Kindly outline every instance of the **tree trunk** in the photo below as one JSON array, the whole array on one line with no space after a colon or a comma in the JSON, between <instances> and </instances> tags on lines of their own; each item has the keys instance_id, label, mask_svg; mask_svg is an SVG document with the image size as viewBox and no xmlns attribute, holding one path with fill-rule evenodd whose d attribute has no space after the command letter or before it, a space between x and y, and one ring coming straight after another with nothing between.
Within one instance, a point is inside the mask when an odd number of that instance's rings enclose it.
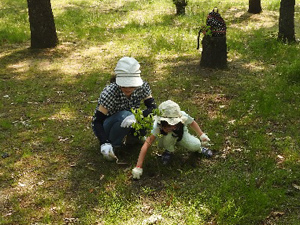
<instances>
[{"instance_id":1,"label":"tree trunk","mask_svg":"<svg viewBox=\"0 0 300 225\"><path fill-rule=\"evenodd\" d=\"M54 47L58 44L58 40L55 25L54 19L51 6L50 0L27 0L30 26L31 34L31 48L50 48Z\"/></svg>"},{"instance_id":2,"label":"tree trunk","mask_svg":"<svg viewBox=\"0 0 300 225\"><path fill-rule=\"evenodd\" d=\"M261 0L249 0L249 7L248 12L250 13L257 14L261 12L262 11L261 4Z\"/></svg>"},{"instance_id":3,"label":"tree trunk","mask_svg":"<svg viewBox=\"0 0 300 225\"><path fill-rule=\"evenodd\" d=\"M281 0L280 7L279 26L279 28L278 39L284 42L288 42L289 43L294 42L296 41L295 36L294 15L295 5L295 0Z\"/></svg>"},{"instance_id":4,"label":"tree trunk","mask_svg":"<svg viewBox=\"0 0 300 225\"><path fill-rule=\"evenodd\" d=\"M174 5L175 3L176 9L176 15L185 15L185 10L188 3L188 1L186 0L173 0Z\"/></svg>"},{"instance_id":5,"label":"tree trunk","mask_svg":"<svg viewBox=\"0 0 300 225\"><path fill-rule=\"evenodd\" d=\"M212 37L205 35L202 41L202 52L200 64L201 67L205 67L218 69L222 69L227 68L227 51L226 36L220 37Z\"/></svg>"},{"instance_id":6,"label":"tree trunk","mask_svg":"<svg viewBox=\"0 0 300 225\"><path fill-rule=\"evenodd\" d=\"M187 6L180 5L176 5L176 15L185 15L185 7Z\"/></svg>"}]
</instances>

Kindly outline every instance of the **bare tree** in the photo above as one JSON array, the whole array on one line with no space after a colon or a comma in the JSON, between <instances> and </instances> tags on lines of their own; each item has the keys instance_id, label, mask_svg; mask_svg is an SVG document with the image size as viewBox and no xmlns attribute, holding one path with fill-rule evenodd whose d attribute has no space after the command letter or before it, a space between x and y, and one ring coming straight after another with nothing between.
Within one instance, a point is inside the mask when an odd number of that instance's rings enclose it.
<instances>
[{"instance_id":1,"label":"bare tree","mask_svg":"<svg viewBox=\"0 0 300 225\"><path fill-rule=\"evenodd\" d=\"M50 0L27 0L30 26L31 34L31 48L51 48L57 46L58 42L54 19L52 10Z\"/></svg>"},{"instance_id":2,"label":"bare tree","mask_svg":"<svg viewBox=\"0 0 300 225\"><path fill-rule=\"evenodd\" d=\"M294 15L295 5L295 0L281 0L280 5L279 25L279 28L278 39L284 42L288 42L289 43L294 42L296 41L295 36Z\"/></svg>"},{"instance_id":3,"label":"bare tree","mask_svg":"<svg viewBox=\"0 0 300 225\"><path fill-rule=\"evenodd\" d=\"M261 4L261 0L249 0L249 7L248 12L250 13L257 14L261 12L262 11Z\"/></svg>"}]
</instances>

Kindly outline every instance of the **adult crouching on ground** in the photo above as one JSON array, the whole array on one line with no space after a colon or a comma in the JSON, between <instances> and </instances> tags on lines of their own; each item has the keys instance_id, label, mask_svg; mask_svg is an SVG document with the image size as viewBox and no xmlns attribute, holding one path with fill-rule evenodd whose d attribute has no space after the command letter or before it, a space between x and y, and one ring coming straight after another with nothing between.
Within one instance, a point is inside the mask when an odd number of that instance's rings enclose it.
<instances>
[{"instance_id":1,"label":"adult crouching on ground","mask_svg":"<svg viewBox=\"0 0 300 225\"><path fill-rule=\"evenodd\" d=\"M134 115L130 110L140 108L142 100L147 108L143 112L144 117L145 116L149 115L156 106L149 84L147 82L143 81L140 75L141 74L140 65L137 60L131 57L122 57L117 63L115 70L116 79L109 85L104 88L99 97L97 107L96 107L92 122L92 127L94 132L100 143L100 149L105 159L110 160L114 159L114 148L122 146L123 138L131 132L131 125L136 122Z\"/></svg>"}]
</instances>

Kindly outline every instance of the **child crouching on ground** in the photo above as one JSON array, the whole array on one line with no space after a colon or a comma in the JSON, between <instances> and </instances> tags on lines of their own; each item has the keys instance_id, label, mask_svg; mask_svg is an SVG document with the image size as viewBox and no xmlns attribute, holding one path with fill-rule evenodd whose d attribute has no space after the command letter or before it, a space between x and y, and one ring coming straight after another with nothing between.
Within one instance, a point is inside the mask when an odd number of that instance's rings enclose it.
<instances>
[{"instance_id":1,"label":"child crouching on ground","mask_svg":"<svg viewBox=\"0 0 300 225\"><path fill-rule=\"evenodd\" d=\"M197 122L193 118L183 111L181 111L179 105L171 100L167 100L159 105L160 116L155 116L155 120L153 126L152 134L147 138L142 147L140 152L136 166L132 171L133 179L139 179L143 172L142 165L148 149L157 138L158 140L158 147L161 148L166 149L162 155L162 163L166 165L170 160L175 150L175 146L177 145L186 149L193 152L198 152L203 154L208 157L212 157L212 151L202 146L207 145L210 140L206 134L202 131ZM190 134L188 130L187 125L188 125L196 132L200 139Z\"/></svg>"}]
</instances>

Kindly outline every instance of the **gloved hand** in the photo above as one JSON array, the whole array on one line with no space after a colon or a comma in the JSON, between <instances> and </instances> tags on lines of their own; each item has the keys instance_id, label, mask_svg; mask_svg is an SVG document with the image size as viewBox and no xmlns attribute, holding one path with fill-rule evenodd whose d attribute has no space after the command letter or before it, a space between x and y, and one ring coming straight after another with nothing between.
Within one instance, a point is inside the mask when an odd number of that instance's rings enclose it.
<instances>
[{"instance_id":1,"label":"gloved hand","mask_svg":"<svg viewBox=\"0 0 300 225\"><path fill-rule=\"evenodd\" d=\"M200 136L200 138L202 146L207 146L207 147L211 145L209 142L210 142L210 140L208 136L204 133Z\"/></svg>"},{"instance_id":2,"label":"gloved hand","mask_svg":"<svg viewBox=\"0 0 300 225\"><path fill-rule=\"evenodd\" d=\"M130 127L132 124L136 122L135 116L132 114L130 115L125 118L124 119L121 124L121 127L126 128Z\"/></svg>"},{"instance_id":3,"label":"gloved hand","mask_svg":"<svg viewBox=\"0 0 300 225\"><path fill-rule=\"evenodd\" d=\"M112 145L109 143L105 143L101 145L101 152L106 160L111 161L115 159L116 159L116 157L114 153Z\"/></svg>"},{"instance_id":4,"label":"gloved hand","mask_svg":"<svg viewBox=\"0 0 300 225\"><path fill-rule=\"evenodd\" d=\"M136 167L133 169L132 170L133 179L140 179L141 176L143 172L143 169L139 167Z\"/></svg>"}]
</instances>

